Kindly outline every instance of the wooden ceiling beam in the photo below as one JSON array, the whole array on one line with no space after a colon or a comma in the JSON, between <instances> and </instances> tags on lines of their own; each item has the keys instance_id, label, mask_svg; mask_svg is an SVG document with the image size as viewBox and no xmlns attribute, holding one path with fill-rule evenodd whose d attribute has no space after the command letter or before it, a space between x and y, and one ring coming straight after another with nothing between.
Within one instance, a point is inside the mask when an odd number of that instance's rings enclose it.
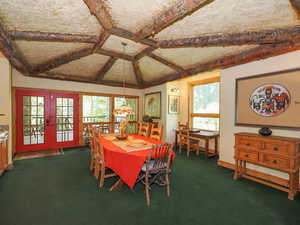
<instances>
[{"instance_id":1,"label":"wooden ceiling beam","mask_svg":"<svg viewBox=\"0 0 300 225\"><path fill-rule=\"evenodd\" d=\"M7 59L8 59L12 66L22 73L26 75L30 73L31 69L31 68L30 64L29 64L18 50L14 43L11 40L8 33L2 24L0 22L0 50Z\"/></svg>"},{"instance_id":2,"label":"wooden ceiling beam","mask_svg":"<svg viewBox=\"0 0 300 225\"><path fill-rule=\"evenodd\" d=\"M45 72L55 68L62 65L89 55L92 54L93 49L90 47L88 48L82 48L80 49L69 53L63 54L47 61L48 62L43 63L38 65L33 69L32 74L37 74Z\"/></svg>"},{"instance_id":3,"label":"wooden ceiling beam","mask_svg":"<svg viewBox=\"0 0 300 225\"><path fill-rule=\"evenodd\" d=\"M109 38L110 34L106 31L104 30L99 36L98 40L96 44L94 46L93 52L94 52L98 49L99 49L104 45L105 41Z\"/></svg>"},{"instance_id":4,"label":"wooden ceiling beam","mask_svg":"<svg viewBox=\"0 0 300 225\"><path fill-rule=\"evenodd\" d=\"M180 66L178 66L178 65L163 58L152 53L149 53L146 55L161 63L173 69L178 72L181 72L182 73L186 71Z\"/></svg>"},{"instance_id":5,"label":"wooden ceiling beam","mask_svg":"<svg viewBox=\"0 0 300 225\"><path fill-rule=\"evenodd\" d=\"M115 27L113 27L110 31L111 34L116 36L131 40L145 45L152 46L157 46L157 42L153 40L145 38L146 39L140 39L133 33L127 30L121 28Z\"/></svg>"},{"instance_id":6,"label":"wooden ceiling beam","mask_svg":"<svg viewBox=\"0 0 300 225\"><path fill-rule=\"evenodd\" d=\"M123 59L130 61L133 61L134 59L134 57L133 56L121 53L110 50L102 49L97 49L95 52L95 53L104 55Z\"/></svg>"},{"instance_id":7,"label":"wooden ceiling beam","mask_svg":"<svg viewBox=\"0 0 300 225\"><path fill-rule=\"evenodd\" d=\"M299 20L300 18L300 0L290 0L290 2L298 17Z\"/></svg>"},{"instance_id":8,"label":"wooden ceiling beam","mask_svg":"<svg viewBox=\"0 0 300 225\"><path fill-rule=\"evenodd\" d=\"M88 35L74 34L58 33L48 32L30 31L10 30L8 33L11 39L13 40L17 40L38 41L52 41L67 42L88 43L97 43L98 39L96 35Z\"/></svg>"},{"instance_id":9,"label":"wooden ceiling beam","mask_svg":"<svg viewBox=\"0 0 300 225\"><path fill-rule=\"evenodd\" d=\"M116 62L117 58L115 57L110 57L109 59L97 74L95 80L96 78L96 81L104 80L103 79L105 75L114 64Z\"/></svg>"},{"instance_id":10,"label":"wooden ceiling beam","mask_svg":"<svg viewBox=\"0 0 300 225\"><path fill-rule=\"evenodd\" d=\"M202 64L197 65L192 68L188 69L186 74L179 73L173 74L151 82L147 84L147 87L155 86L167 82L193 75L219 68L222 69L247 63L254 61L259 60L286 53L300 49L300 42L296 43L288 43L266 44L255 47L251 49L235 55L227 56Z\"/></svg>"},{"instance_id":11,"label":"wooden ceiling beam","mask_svg":"<svg viewBox=\"0 0 300 225\"><path fill-rule=\"evenodd\" d=\"M281 28L252 32L248 32L228 34L220 34L190 38L186 38L170 40L163 40L158 42L159 47L164 48L177 48L200 47L222 46L245 45L253 45L270 43L281 42L285 42L287 41L294 42L295 40L300 38L300 26L293 27Z\"/></svg>"},{"instance_id":12,"label":"wooden ceiling beam","mask_svg":"<svg viewBox=\"0 0 300 225\"><path fill-rule=\"evenodd\" d=\"M136 35L141 39L148 38L146 37L152 36L159 32L163 29L171 25L175 22L185 17L186 16L191 14L198 9L205 6L214 1L215 0L177 0L171 7L163 11L156 16L154 18L152 22L148 24L138 31Z\"/></svg>"},{"instance_id":13,"label":"wooden ceiling beam","mask_svg":"<svg viewBox=\"0 0 300 225\"><path fill-rule=\"evenodd\" d=\"M142 73L140 69L139 62L137 61L133 61L132 63L136 79L137 83L141 86L145 85L144 84L143 76Z\"/></svg>"},{"instance_id":14,"label":"wooden ceiling beam","mask_svg":"<svg viewBox=\"0 0 300 225\"><path fill-rule=\"evenodd\" d=\"M123 83L119 82L103 80L99 80L95 81L95 79L91 77L84 77L66 74L61 73L49 72L44 72L46 73L34 74L29 75L29 76L37 78L42 78L59 80L70 81L80 82L98 84L112 86L119 87L123 87ZM126 84L126 87L129 88L141 89L142 87L138 86L140 85L130 84Z\"/></svg>"},{"instance_id":15,"label":"wooden ceiling beam","mask_svg":"<svg viewBox=\"0 0 300 225\"><path fill-rule=\"evenodd\" d=\"M104 0L84 0L85 3L89 9L91 14L95 16L101 25L105 30L110 30L113 26L113 21L107 6Z\"/></svg>"},{"instance_id":16,"label":"wooden ceiling beam","mask_svg":"<svg viewBox=\"0 0 300 225\"><path fill-rule=\"evenodd\" d=\"M156 49L157 49L157 47L151 46L148 47L144 49L139 53L136 55L135 54L135 58L134 56L135 60L139 60L140 59L149 53L150 53Z\"/></svg>"}]
</instances>

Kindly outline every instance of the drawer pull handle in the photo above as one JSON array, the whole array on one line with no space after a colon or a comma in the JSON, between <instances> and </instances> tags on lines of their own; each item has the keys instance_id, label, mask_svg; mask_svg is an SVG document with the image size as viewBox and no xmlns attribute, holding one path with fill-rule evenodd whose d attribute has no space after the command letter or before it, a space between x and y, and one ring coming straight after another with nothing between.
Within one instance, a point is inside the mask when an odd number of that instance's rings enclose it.
<instances>
[{"instance_id":1,"label":"drawer pull handle","mask_svg":"<svg viewBox=\"0 0 300 225\"><path fill-rule=\"evenodd\" d=\"M244 156L248 158L250 156L247 154Z\"/></svg>"},{"instance_id":2,"label":"drawer pull handle","mask_svg":"<svg viewBox=\"0 0 300 225\"><path fill-rule=\"evenodd\" d=\"M252 144L248 143L247 142L246 146L250 146Z\"/></svg>"},{"instance_id":3,"label":"drawer pull handle","mask_svg":"<svg viewBox=\"0 0 300 225\"><path fill-rule=\"evenodd\" d=\"M271 161L275 164L277 164L278 161L276 160Z\"/></svg>"},{"instance_id":4,"label":"drawer pull handle","mask_svg":"<svg viewBox=\"0 0 300 225\"><path fill-rule=\"evenodd\" d=\"M273 149L274 151L278 151L279 150L278 147L274 147Z\"/></svg>"}]
</instances>

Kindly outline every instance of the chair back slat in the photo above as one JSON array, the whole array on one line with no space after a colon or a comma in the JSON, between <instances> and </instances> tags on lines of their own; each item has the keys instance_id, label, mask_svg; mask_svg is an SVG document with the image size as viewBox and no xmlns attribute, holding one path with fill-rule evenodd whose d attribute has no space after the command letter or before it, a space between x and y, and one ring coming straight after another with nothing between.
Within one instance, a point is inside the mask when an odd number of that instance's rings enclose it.
<instances>
[{"instance_id":1,"label":"chair back slat","mask_svg":"<svg viewBox=\"0 0 300 225\"><path fill-rule=\"evenodd\" d=\"M151 128L150 137L151 139L160 140L162 139L163 126L162 125L158 125L158 127L153 127Z\"/></svg>"},{"instance_id":2,"label":"chair back slat","mask_svg":"<svg viewBox=\"0 0 300 225\"><path fill-rule=\"evenodd\" d=\"M150 128L151 124L149 123L147 123L139 122L139 126L138 135L140 136L149 137Z\"/></svg>"},{"instance_id":3,"label":"chair back slat","mask_svg":"<svg viewBox=\"0 0 300 225\"><path fill-rule=\"evenodd\" d=\"M162 144L158 145L154 145L152 150L150 151L148 155L147 162L149 162L152 160L154 161L153 166L151 170L160 170L170 168L171 158L171 145L169 144Z\"/></svg>"}]
</instances>

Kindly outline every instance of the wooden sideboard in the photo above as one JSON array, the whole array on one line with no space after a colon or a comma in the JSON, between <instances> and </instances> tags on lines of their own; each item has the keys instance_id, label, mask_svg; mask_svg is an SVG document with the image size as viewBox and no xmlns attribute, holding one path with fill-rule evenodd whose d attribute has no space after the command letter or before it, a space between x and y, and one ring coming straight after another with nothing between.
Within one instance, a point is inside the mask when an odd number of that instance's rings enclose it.
<instances>
[{"instance_id":1,"label":"wooden sideboard","mask_svg":"<svg viewBox=\"0 0 300 225\"><path fill-rule=\"evenodd\" d=\"M300 156L300 138L294 138L275 136L264 137L257 134L249 133L235 133L235 159L236 161L234 179L242 177L256 181L280 190L288 192L288 199L293 200L295 196L299 191L299 178ZM249 163L277 170L287 173L289 177L288 185L286 187L247 174L247 163Z\"/></svg>"},{"instance_id":2,"label":"wooden sideboard","mask_svg":"<svg viewBox=\"0 0 300 225\"><path fill-rule=\"evenodd\" d=\"M4 171L8 169L9 165L8 164L8 139L0 139L0 175L2 175Z\"/></svg>"}]
</instances>

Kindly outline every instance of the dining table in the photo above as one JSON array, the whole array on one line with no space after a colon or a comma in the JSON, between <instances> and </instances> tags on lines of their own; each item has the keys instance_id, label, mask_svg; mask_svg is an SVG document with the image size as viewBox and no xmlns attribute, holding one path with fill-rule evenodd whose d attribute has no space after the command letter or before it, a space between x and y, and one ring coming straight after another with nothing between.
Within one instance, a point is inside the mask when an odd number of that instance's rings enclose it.
<instances>
[{"instance_id":1,"label":"dining table","mask_svg":"<svg viewBox=\"0 0 300 225\"><path fill-rule=\"evenodd\" d=\"M118 181L110 188L110 192L121 187L124 183L128 185L132 190L135 185L140 172L153 146L159 144L163 144L162 141L149 138L133 134L129 135L126 140L119 140L116 138L117 134L101 134L100 139L103 146L106 165L109 169L113 170L119 177ZM175 153L170 149L173 158L175 157Z\"/></svg>"}]
</instances>

